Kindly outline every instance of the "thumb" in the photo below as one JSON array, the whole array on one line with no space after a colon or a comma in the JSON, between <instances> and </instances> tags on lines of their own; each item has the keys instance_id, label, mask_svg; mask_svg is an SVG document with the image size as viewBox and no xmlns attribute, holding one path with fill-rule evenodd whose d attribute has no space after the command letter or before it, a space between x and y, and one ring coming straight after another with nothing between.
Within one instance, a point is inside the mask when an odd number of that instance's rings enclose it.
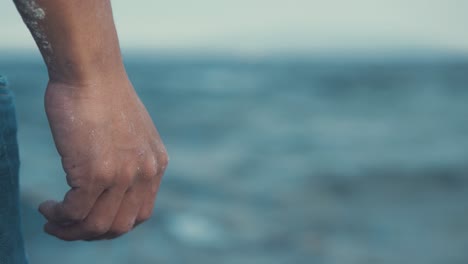
<instances>
[{"instance_id":1,"label":"thumb","mask_svg":"<svg viewBox=\"0 0 468 264\"><path fill-rule=\"evenodd\" d=\"M57 222L53 220L55 219L57 205L60 203L54 200L47 200L45 201L39 205L38 211L46 218L48 222L61 225L62 226L67 226L72 224L74 223L69 221L67 222L55 223Z\"/></svg>"},{"instance_id":2,"label":"thumb","mask_svg":"<svg viewBox=\"0 0 468 264\"><path fill-rule=\"evenodd\" d=\"M38 209L41 214L45 217L48 218L48 216L52 215L55 205L59 202L57 202L53 200L47 200L40 204Z\"/></svg>"},{"instance_id":3,"label":"thumb","mask_svg":"<svg viewBox=\"0 0 468 264\"><path fill-rule=\"evenodd\" d=\"M57 206L58 202L54 200L47 200L45 201L39 205L38 211L49 221L52 221L53 217L55 213L55 207Z\"/></svg>"}]
</instances>

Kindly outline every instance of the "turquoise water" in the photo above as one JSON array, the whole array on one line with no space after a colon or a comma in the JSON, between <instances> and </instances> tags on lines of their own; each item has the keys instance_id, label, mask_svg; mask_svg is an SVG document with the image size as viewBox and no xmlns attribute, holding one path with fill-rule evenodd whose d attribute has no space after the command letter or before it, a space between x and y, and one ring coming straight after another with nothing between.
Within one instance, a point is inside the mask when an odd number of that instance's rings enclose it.
<instances>
[{"instance_id":1,"label":"turquoise water","mask_svg":"<svg viewBox=\"0 0 468 264\"><path fill-rule=\"evenodd\" d=\"M21 178L26 241L31 263L91 263L368 263L468 263L468 225L468 109L468 61L460 60L380 62L376 61L346 62L301 60L177 59L154 60L129 57L127 61L129 74L165 141L172 161L161 187L153 219L119 240L95 243L67 243L48 237L41 232L43 221L35 209L43 199L60 198L67 189L43 110L42 98L47 79L45 69L38 60L2 60L0 71L8 76L17 98L22 164Z\"/></svg>"}]
</instances>

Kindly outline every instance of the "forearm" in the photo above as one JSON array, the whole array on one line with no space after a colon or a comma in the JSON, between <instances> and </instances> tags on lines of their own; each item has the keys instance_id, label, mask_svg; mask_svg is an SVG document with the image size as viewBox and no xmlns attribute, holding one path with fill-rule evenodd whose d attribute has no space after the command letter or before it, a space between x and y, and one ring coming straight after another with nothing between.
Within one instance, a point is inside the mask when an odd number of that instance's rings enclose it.
<instances>
[{"instance_id":1,"label":"forearm","mask_svg":"<svg viewBox=\"0 0 468 264\"><path fill-rule=\"evenodd\" d=\"M122 61L117 35L112 15L110 0L13 0L34 38L47 66L50 80L54 82L74 83L83 84L104 78L119 78L126 76Z\"/></svg>"}]
</instances>

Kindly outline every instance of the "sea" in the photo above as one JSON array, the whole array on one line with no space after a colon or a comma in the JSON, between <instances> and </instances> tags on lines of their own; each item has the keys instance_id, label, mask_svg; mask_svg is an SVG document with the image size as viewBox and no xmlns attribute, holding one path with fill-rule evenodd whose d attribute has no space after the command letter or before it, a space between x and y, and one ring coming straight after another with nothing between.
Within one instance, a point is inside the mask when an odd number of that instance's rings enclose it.
<instances>
[{"instance_id":1,"label":"sea","mask_svg":"<svg viewBox=\"0 0 468 264\"><path fill-rule=\"evenodd\" d=\"M63 242L44 233L42 227L45 221L37 211L37 206L45 199L61 199L68 189L43 108L43 97L47 81L46 68L38 57L7 55L0 59L0 72L7 76L16 98L20 148L23 227L30 264L80 263L121 264L187 263L262 264L280 263L327 264L394 264L398 263L427 264L468 264L468 59L461 57L440 58L356 59L297 57L290 58L199 56L186 57L127 55L125 61L130 79L153 119L168 149L170 163L162 182L153 217L130 233L113 241L91 242Z\"/></svg>"}]
</instances>

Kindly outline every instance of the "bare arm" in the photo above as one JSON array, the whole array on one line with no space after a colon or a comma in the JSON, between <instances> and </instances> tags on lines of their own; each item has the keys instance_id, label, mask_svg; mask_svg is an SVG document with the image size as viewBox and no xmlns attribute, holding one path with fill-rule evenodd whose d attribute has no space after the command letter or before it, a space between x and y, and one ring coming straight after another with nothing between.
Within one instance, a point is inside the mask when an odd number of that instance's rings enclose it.
<instances>
[{"instance_id":1,"label":"bare arm","mask_svg":"<svg viewBox=\"0 0 468 264\"><path fill-rule=\"evenodd\" d=\"M51 81L74 82L82 82L110 75L116 77L123 76L125 72L122 62L117 35L113 20L110 2L106 0L15 0L16 5L26 24L30 30L42 54L47 65Z\"/></svg>"},{"instance_id":2,"label":"bare arm","mask_svg":"<svg viewBox=\"0 0 468 264\"><path fill-rule=\"evenodd\" d=\"M127 76L123 65L109 0L13 0L35 40L47 65L50 80L45 95L45 108L54 139L70 189L62 201L47 201L41 204L39 210L47 219L45 231L64 240L92 240L113 238L127 232L150 217L161 178L167 165L167 156L165 148L151 119L135 92Z\"/></svg>"}]
</instances>

